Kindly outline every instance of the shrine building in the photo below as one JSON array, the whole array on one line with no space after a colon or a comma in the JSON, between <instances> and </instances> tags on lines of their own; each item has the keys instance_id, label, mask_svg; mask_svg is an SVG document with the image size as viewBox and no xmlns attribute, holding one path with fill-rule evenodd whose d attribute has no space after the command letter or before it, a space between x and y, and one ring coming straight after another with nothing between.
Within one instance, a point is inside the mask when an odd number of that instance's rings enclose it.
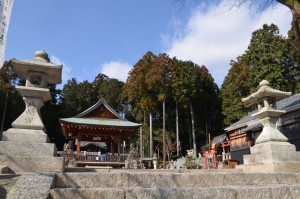
<instances>
[{"instance_id":1,"label":"shrine building","mask_svg":"<svg viewBox=\"0 0 300 199\"><path fill-rule=\"evenodd\" d=\"M59 118L65 139L76 140L76 154L79 155L81 154L80 147L82 141L95 142L99 142L112 143L112 154L114 158L117 152L117 157L115 161L120 161L121 145L122 142L128 139L136 133L137 133L141 126L141 124L131 122L123 118L107 104L102 97L96 104L79 114L73 117L67 118ZM116 151L115 145L118 147Z\"/></svg>"}]
</instances>

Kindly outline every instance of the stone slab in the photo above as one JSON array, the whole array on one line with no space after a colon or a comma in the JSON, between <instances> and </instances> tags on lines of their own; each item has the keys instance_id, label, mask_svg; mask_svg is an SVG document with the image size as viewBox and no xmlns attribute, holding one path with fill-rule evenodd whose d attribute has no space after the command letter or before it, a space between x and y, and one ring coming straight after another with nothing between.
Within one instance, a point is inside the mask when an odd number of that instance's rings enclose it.
<instances>
[{"instance_id":1,"label":"stone slab","mask_svg":"<svg viewBox=\"0 0 300 199\"><path fill-rule=\"evenodd\" d=\"M244 164L263 163L279 162L292 161L298 161L300 166L300 152L290 151L276 151L272 152L272 151L270 152L264 152L246 155L243 156L244 162Z\"/></svg>"},{"instance_id":2,"label":"stone slab","mask_svg":"<svg viewBox=\"0 0 300 199\"><path fill-rule=\"evenodd\" d=\"M56 184L57 188L104 188L108 187L117 188L159 188L182 187L218 187L226 185L227 186L241 186L256 185L258 186L268 184L300 184L300 174L292 173L242 173L234 172L230 173L226 172L198 173L177 173L169 172L159 173L145 172L141 173L137 170L133 173L127 173L125 172L117 173L112 170L110 172L94 173L90 172L86 173L81 172L75 173L63 173L57 174L57 179Z\"/></svg>"},{"instance_id":3,"label":"stone slab","mask_svg":"<svg viewBox=\"0 0 300 199\"><path fill-rule=\"evenodd\" d=\"M263 151L265 152L272 151L281 151L279 152L286 151L296 151L295 145L291 144L287 142L277 142L271 141L269 142L262 143L260 144L256 144L252 147L250 148L251 154L260 153Z\"/></svg>"},{"instance_id":4,"label":"stone slab","mask_svg":"<svg viewBox=\"0 0 300 199\"><path fill-rule=\"evenodd\" d=\"M7 195L10 190L13 186L18 180L20 176L15 174L3 175L2 173L0 176L0 198L7 198Z\"/></svg>"},{"instance_id":5,"label":"stone slab","mask_svg":"<svg viewBox=\"0 0 300 199\"><path fill-rule=\"evenodd\" d=\"M192 198L203 199L222 199L226 198L237 199L255 199L260 198L297 199L299 198L300 186L298 185L266 185L262 186L254 186L246 187L242 186L232 187L204 188L199 187L197 188L187 188L183 187L165 188L131 188L125 189L117 188L119 189L109 188L97 188L89 189L85 188L73 189L54 189L50 190L51 195L53 199L68 198L83 198L81 199L100 198L106 199L113 198L124 198L128 199L145 198L150 199L154 198L175 199L188 199Z\"/></svg>"},{"instance_id":6,"label":"stone slab","mask_svg":"<svg viewBox=\"0 0 300 199\"><path fill-rule=\"evenodd\" d=\"M55 144L51 143L35 143L31 142L13 141L0 141L0 155L15 156L56 156L57 152L57 150Z\"/></svg>"},{"instance_id":7,"label":"stone slab","mask_svg":"<svg viewBox=\"0 0 300 199\"><path fill-rule=\"evenodd\" d=\"M11 128L9 129L3 133L2 141L19 141L21 140L25 142L44 143L49 143L49 139L46 133L42 130L23 129L13 128Z\"/></svg>"},{"instance_id":8,"label":"stone slab","mask_svg":"<svg viewBox=\"0 0 300 199\"><path fill-rule=\"evenodd\" d=\"M50 92L48 88L40 88L32 87L20 86L16 86L16 89L20 95L20 96L24 97L41 98L43 101L44 102L48 101L52 99Z\"/></svg>"},{"instance_id":9,"label":"stone slab","mask_svg":"<svg viewBox=\"0 0 300 199\"><path fill-rule=\"evenodd\" d=\"M284 172L289 173L293 172L296 173L300 173L300 162L298 161L287 161L285 162L279 162L261 163L257 163L240 165L236 165L236 168L244 170L242 171L244 172L263 173L270 172L268 173L273 173Z\"/></svg>"},{"instance_id":10,"label":"stone slab","mask_svg":"<svg viewBox=\"0 0 300 199\"><path fill-rule=\"evenodd\" d=\"M65 168L64 162L64 158L60 157L56 157L34 156L8 156L0 155L0 160L1 164L5 165L10 168L13 172L17 173L38 172L44 172L48 171L59 172L64 172L64 166Z\"/></svg>"},{"instance_id":11,"label":"stone slab","mask_svg":"<svg viewBox=\"0 0 300 199\"><path fill-rule=\"evenodd\" d=\"M55 179L55 173L50 172L47 172L43 173L30 173L22 175L17 182L16 182L7 195L7 198L12 199L18 199L20 198L29 199L33 198L46 199L50 198L50 195L49 190L54 187Z\"/></svg>"}]
</instances>

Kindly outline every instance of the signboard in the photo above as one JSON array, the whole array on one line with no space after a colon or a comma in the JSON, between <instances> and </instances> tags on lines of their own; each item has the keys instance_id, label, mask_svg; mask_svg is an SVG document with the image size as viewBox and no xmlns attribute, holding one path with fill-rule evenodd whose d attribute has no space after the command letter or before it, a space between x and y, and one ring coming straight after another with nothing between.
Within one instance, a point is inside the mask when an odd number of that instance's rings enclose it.
<instances>
[{"instance_id":1,"label":"signboard","mask_svg":"<svg viewBox=\"0 0 300 199\"><path fill-rule=\"evenodd\" d=\"M5 56L5 52L7 36L10 19L11 12L14 0L0 0L0 68L2 67L4 62Z\"/></svg>"}]
</instances>

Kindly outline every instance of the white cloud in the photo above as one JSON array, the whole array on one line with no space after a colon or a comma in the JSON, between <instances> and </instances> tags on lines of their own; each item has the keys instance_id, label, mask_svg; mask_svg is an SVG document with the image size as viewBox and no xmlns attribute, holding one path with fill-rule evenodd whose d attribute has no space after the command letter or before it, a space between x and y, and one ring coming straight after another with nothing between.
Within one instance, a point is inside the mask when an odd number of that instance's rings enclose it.
<instances>
[{"instance_id":1,"label":"white cloud","mask_svg":"<svg viewBox=\"0 0 300 199\"><path fill-rule=\"evenodd\" d=\"M127 79L129 71L132 69L132 66L129 64L125 62L115 61L111 61L106 63L105 63L101 65L100 69L100 73L104 74L111 78L115 78L121 81L125 82Z\"/></svg>"},{"instance_id":2,"label":"white cloud","mask_svg":"<svg viewBox=\"0 0 300 199\"><path fill-rule=\"evenodd\" d=\"M175 56L180 59L185 60L190 60L200 65L205 65L209 70L218 85L221 86L230 66L230 60L234 59L238 56L243 54L249 44L251 37L251 33L266 23L275 23L280 29L281 34L286 35L291 23L291 15L289 10L286 6L279 5L274 8L269 8L260 13L255 10L250 11L245 9L241 10L237 8L228 9L228 5L223 2L217 5L211 5L209 9L206 7L205 12L200 12L204 10L200 7L195 9L188 22L183 28L180 34L176 33L177 37L173 36L169 45L167 52L170 56ZM163 42L168 39L163 38Z\"/></svg>"},{"instance_id":3,"label":"white cloud","mask_svg":"<svg viewBox=\"0 0 300 199\"><path fill-rule=\"evenodd\" d=\"M50 59L53 64L61 65L61 64L63 65L62 74L62 82L61 86L62 85L66 84L67 80L69 80L71 78L70 74L72 69L71 68L71 67L59 58L54 55L52 55Z\"/></svg>"}]
</instances>

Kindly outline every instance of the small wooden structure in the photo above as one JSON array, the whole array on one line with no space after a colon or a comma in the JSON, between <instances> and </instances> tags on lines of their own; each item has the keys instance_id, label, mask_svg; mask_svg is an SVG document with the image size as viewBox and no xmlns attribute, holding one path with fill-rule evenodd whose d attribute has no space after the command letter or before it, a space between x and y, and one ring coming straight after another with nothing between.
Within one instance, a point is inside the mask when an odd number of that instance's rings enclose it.
<instances>
[{"instance_id":1,"label":"small wooden structure","mask_svg":"<svg viewBox=\"0 0 300 199\"><path fill-rule=\"evenodd\" d=\"M226 164L226 161L228 165L228 160L230 160L230 142L228 137L226 134L222 134L213 138L212 142L206 145L201 148L203 152L204 160L204 169L210 168L210 164L213 164L212 168L217 168L218 166L218 162L224 162L222 163Z\"/></svg>"},{"instance_id":2,"label":"small wooden structure","mask_svg":"<svg viewBox=\"0 0 300 199\"><path fill-rule=\"evenodd\" d=\"M124 119L107 104L104 99L100 99L97 103L85 111L81 113L74 117L68 118L60 118L60 122L63 132L64 136L68 139L76 139L77 144L76 148L76 152L78 160L78 164L80 165L82 161L87 162L83 155L87 154L82 154L80 150L80 145L81 141L100 142L112 143L112 153L109 157L110 162L124 162L123 157L121 160L121 143L126 140L137 132L141 126L141 124L130 122ZM117 145L117 156L115 156L115 145ZM96 156L91 159L90 163L91 162L95 162L93 160ZM99 162L96 164L100 164Z\"/></svg>"}]
</instances>

